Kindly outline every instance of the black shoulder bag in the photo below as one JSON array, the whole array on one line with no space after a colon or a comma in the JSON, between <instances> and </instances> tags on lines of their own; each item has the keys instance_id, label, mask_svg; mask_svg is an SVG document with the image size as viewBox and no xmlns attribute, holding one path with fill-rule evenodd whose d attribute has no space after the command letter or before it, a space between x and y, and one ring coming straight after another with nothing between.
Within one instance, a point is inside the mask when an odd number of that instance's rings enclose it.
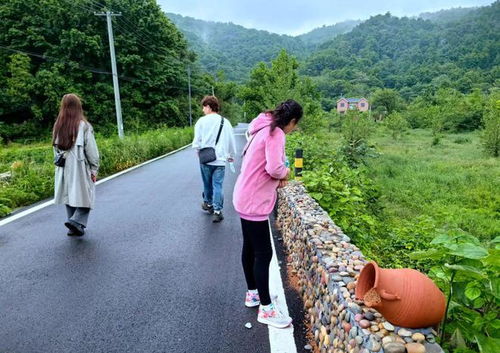
<instances>
[{"instance_id":1,"label":"black shoulder bag","mask_svg":"<svg viewBox=\"0 0 500 353\"><path fill-rule=\"evenodd\" d=\"M199 159L201 164L204 164L212 162L216 160L217 159L215 151L215 148L211 147L206 147L199 150ZM224 123L224 119L225 118L221 117L221 122L220 126L216 140L215 145L216 146L219 140Z\"/></svg>"}]
</instances>

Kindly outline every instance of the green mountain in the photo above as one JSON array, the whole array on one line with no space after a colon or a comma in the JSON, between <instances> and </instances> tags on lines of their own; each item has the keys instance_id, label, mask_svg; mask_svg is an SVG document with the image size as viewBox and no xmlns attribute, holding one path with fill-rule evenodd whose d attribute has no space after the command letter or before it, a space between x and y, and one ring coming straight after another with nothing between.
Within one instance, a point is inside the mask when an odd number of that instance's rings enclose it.
<instances>
[{"instance_id":1,"label":"green mountain","mask_svg":"<svg viewBox=\"0 0 500 353\"><path fill-rule=\"evenodd\" d=\"M419 15L418 17L425 20L429 20L433 22L439 23L443 23L456 21L461 19L478 8L464 8L458 7L460 8L455 8L443 10L435 12L426 12Z\"/></svg>"},{"instance_id":2,"label":"green mountain","mask_svg":"<svg viewBox=\"0 0 500 353\"><path fill-rule=\"evenodd\" d=\"M235 81L243 81L247 79L250 71L257 63L263 61L268 63L279 54L283 47L289 53L303 60L316 49L319 44L332 39L337 35L348 32L361 21L346 21L330 26L323 26L303 35L295 36L281 35L261 30L250 29L231 23L223 23L200 20L171 13L166 14L185 35L191 47L198 55L201 66L210 73L216 74L219 70L223 70L227 79Z\"/></svg>"},{"instance_id":3,"label":"green mountain","mask_svg":"<svg viewBox=\"0 0 500 353\"><path fill-rule=\"evenodd\" d=\"M324 25L309 32L298 36L296 38L302 39L305 43L311 46L313 45L317 45L332 39L341 34L343 34L351 31L351 30L362 22L361 20L348 20L350 21L345 21L332 25Z\"/></svg>"},{"instance_id":4,"label":"green mountain","mask_svg":"<svg viewBox=\"0 0 500 353\"><path fill-rule=\"evenodd\" d=\"M443 21L443 12L440 20L425 20L421 18L398 18L388 14L375 16L355 27L351 32L337 36L334 40L322 44L317 51L308 58L301 72L314 78L325 96L333 99L341 95L369 95L375 88L382 87L397 89L406 99L442 88L453 88L466 93L477 87L484 90L500 83L500 0L491 5L471 10L465 16Z\"/></svg>"},{"instance_id":5,"label":"green mountain","mask_svg":"<svg viewBox=\"0 0 500 353\"><path fill-rule=\"evenodd\" d=\"M260 61L270 62L279 52L283 47L288 52L304 60L307 46L302 40L291 36L274 34L266 31L245 28L231 23L224 23L205 21L169 13L167 15L172 21L185 35L191 47L199 56L199 60L203 68L213 74L220 70L224 71L226 78L235 81L242 81L248 78L249 71Z\"/></svg>"}]
</instances>

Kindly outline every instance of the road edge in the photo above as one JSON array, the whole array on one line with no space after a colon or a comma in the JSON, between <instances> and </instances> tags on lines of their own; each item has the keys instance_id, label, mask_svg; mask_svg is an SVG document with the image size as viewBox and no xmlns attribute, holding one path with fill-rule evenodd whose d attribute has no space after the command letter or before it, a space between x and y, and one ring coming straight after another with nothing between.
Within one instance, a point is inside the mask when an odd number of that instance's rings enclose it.
<instances>
[{"instance_id":1,"label":"road edge","mask_svg":"<svg viewBox=\"0 0 500 353\"><path fill-rule=\"evenodd\" d=\"M96 182L96 186L116 178L122 175L149 164L166 157L181 151L191 146L191 143L186 145L175 150L154 158L141 163L109 176L103 179ZM19 212L0 220L0 227L10 223L16 220L38 211L44 208L54 204L54 200L52 199L42 203L35 206L28 206L28 208L20 212Z\"/></svg>"}]
</instances>

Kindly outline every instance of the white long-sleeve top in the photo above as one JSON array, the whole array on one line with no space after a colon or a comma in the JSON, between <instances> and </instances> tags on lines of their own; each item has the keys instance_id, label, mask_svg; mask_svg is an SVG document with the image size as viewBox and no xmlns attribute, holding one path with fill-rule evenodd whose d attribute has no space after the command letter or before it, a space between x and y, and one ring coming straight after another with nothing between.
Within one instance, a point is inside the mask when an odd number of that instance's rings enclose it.
<instances>
[{"instance_id":1,"label":"white long-sleeve top","mask_svg":"<svg viewBox=\"0 0 500 353\"><path fill-rule=\"evenodd\" d=\"M221 120L221 116L215 113L211 113L200 118L195 124L194 137L191 147L197 150L207 147L215 147L216 160L206 164L217 166L225 166L226 161L230 158L234 158L236 154L235 140L231 123L228 119L224 118L224 125L217 145L215 145L216 139L220 126Z\"/></svg>"}]
</instances>

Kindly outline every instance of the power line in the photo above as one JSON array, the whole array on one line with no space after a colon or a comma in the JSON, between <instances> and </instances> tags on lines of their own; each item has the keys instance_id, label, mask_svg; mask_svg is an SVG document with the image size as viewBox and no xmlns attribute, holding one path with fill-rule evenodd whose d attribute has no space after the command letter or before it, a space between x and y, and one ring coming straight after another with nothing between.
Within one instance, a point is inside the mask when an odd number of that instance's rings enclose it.
<instances>
[{"instance_id":1,"label":"power line","mask_svg":"<svg viewBox=\"0 0 500 353\"><path fill-rule=\"evenodd\" d=\"M45 60L58 62L72 65L76 65L76 68L84 71L88 71L94 73L101 74L112 75L112 72L102 70L82 65L74 61L69 61L42 54L35 53L21 50L3 46L0 46L0 48L6 50L40 58ZM151 83L150 81L141 79L124 76L119 76L119 78L129 81L133 81Z\"/></svg>"},{"instance_id":2,"label":"power line","mask_svg":"<svg viewBox=\"0 0 500 353\"><path fill-rule=\"evenodd\" d=\"M123 36L124 35L135 35L136 39L139 39L134 43L136 44L144 49L145 49L159 56L163 56L166 59L175 61L183 66L188 64L186 62L174 56L170 55L166 52L155 48L149 47L142 43L141 40L146 41L146 39L140 34L136 32L128 30L124 25L119 23L115 23L116 27L119 29Z\"/></svg>"},{"instance_id":3,"label":"power line","mask_svg":"<svg viewBox=\"0 0 500 353\"><path fill-rule=\"evenodd\" d=\"M56 62L63 63L76 66L75 68L82 71L86 71L98 74L112 75L112 72L102 70L82 65L74 61L69 61L51 56L31 52L12 48L3 46L0 45L0 49L1 49L43 59L44 60ZM150 80L146 80L124 76L118 76L120 79L128 81L133 82L147 83L152 86L157 86L161 85L163 88L167 88L186 89L186 86L163 85L167 81L155 82Z\"/></svg>"},{"instance_id":4,"label":"power line","mask_svg":"<svg viewBox=\"0 0 500 353\"><path fill-rule=\"evenodd\" d=\"M162 56L166 59L175 61L183 66L187 65L187 63L176 57L168 54L168 53L144 44L141 42L148 42L152 44L151 40L149 35L141 30L134 29L136 26L129 21L122 17L118 18L126 23L121 23L115 22L115 26L119 28L121 33L133 36L135 36L138 40L134 43L144 49L157 55ZM67 3L77 7L86 12L92 12L92 13L107 7L107 5L102 4L96 1L88 0L91 4L86 5L81 3L75 3L70 0L63 0Z\"/></svg>"}]
</instances>

